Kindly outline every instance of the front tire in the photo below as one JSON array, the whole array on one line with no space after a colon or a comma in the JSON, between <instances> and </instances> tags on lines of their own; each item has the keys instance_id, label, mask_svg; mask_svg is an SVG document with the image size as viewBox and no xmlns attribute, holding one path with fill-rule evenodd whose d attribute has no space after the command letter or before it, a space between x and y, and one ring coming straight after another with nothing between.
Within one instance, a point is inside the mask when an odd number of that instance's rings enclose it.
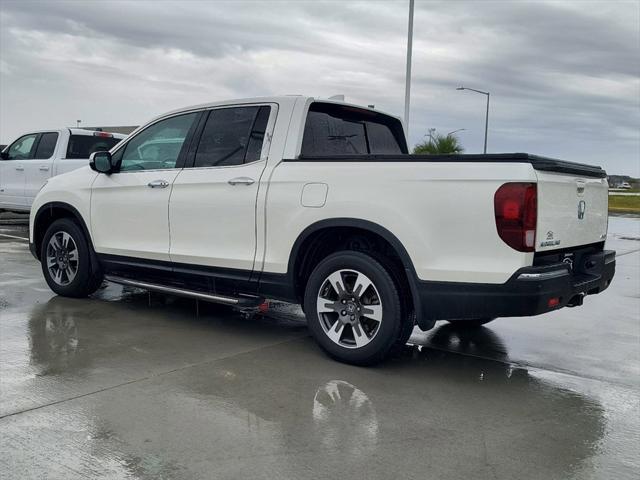
<instances>
[{"instance_id":1,"label":"front tire","mask_svg":"<svg viewBox=\"0 0 640 480\"><path fill-rule=\"evenodd\" d=\"M44 277L52 291L61 296L78 298L87 296L95 292L102 282L103 276L101 271L95 271L92 267L92 252L81 228L72 219L64 218L55 221L51 224L45 233L41 247L41 264Z\"/></svg>"},{"instance_id":2,"label":"front tire","mask_svg":"<svg viewBox=\"0 0 640 480\"><path fill-rule=\"evenodd\" d=\"M387 270L374 258L364 253L353 251L341 251L328 256L317 265L309 277L305 290L304 303L308 326L312 334L323 350L336 360L357 365L370 365L380 362L389 355L402 334L406 335L406 329L401 328L405 319L403 315L398 287Z\"/></svg>"}]
</instances>

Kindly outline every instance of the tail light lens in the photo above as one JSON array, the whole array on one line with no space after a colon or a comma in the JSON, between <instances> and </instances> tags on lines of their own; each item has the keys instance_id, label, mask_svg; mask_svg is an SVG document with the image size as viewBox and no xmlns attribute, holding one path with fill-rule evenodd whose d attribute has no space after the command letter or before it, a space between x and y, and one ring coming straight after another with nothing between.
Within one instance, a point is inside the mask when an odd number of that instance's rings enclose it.
<instances>
[{"instance_id":1,"label":"tail light lens","mask_svg":"<svg viewBox=\"0 0 640 480\"><path fill-rule=\"evenodd\" d=\"M537 213L537 187L535 183L505 183L496 192L494 198L495 219L498 233L501 239L508 245L516 250L523 252L532 252L535 248Z\"/></svg>"}]
</instances>

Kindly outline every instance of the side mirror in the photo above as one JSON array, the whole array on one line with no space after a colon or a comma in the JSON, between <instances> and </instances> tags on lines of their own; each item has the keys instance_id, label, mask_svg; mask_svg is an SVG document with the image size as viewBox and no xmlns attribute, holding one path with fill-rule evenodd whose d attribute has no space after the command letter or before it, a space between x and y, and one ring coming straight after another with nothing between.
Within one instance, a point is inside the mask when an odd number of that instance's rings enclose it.
<instances>
[{"instance_id":1,"label":"side mirror","mask_svg":"<svg viewBox=\"0 0 640 480\"><path fill-rule=\"evenodd\" d=\"M5 160L9 159L9 157L8 152L3 151L1 152L0 153L0 159Z\"/></svg>"},{"instance_id":2,"label":"side mirror","mask_svg":"<svg viewBox=\"0 0 640 480\"><path fill-rule=\"evenodd\" d=\"M107 151L101 151L99 152L95 152L90 155L90 167L95 171L102 173L109 174L113 172L113 166L111 153Z\"/></svg>"}]
</instances>

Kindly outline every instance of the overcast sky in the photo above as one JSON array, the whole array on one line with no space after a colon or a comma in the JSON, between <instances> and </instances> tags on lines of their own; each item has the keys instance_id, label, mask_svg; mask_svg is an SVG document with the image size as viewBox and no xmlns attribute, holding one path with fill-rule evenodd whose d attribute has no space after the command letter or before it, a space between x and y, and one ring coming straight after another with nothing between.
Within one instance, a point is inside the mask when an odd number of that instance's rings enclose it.
<instances>
[{"instance_id":1,"label":"overcast sky","mask_svg":"<svg viewBox=\"0 0 640 480\"><path fill-rule=\"evenodd\" d=\"M26 130L74 125L78 118L85 125L137 125L169 109L221 99L282 94L345 95L348 101L372 105L398 115L403 115L408 0L388 1L283 2L145 1L50 1L44 2L0 0L0 143L6 143ZM416 4L410 132L410 145L418 143L432 126L442 133L465 128L458 136L469 154L483 151L485 96L454 90L460 84L491 92L489 152L523 151L602 165L610 172L640 176L640 1L573 2L463 1L434 2L417 0Z\"/></svg>"}]
</instances>

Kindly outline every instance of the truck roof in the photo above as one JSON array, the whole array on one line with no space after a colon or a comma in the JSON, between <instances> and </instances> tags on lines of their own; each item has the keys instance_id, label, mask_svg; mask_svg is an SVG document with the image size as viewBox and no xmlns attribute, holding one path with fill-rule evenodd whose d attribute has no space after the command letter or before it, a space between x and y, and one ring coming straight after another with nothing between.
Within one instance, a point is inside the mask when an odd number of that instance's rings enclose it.
<instances>
[{"instance_id":1,"label":"truck roof","mask_svg":"<svg viewBox=\"0 0 640 480\"><path fill-rule=\"evenodd\" d=\"M96 134L96 133L100 133L109 134L116 138L122 139L128 136L125 134L106 131L91 130L79 128L68 128L71 135L81 135L92 136Z\"/></svg>"},{"instance_id":2,"label":"truck roof","mask_svg":"<svg viewBox=\"0 0 640 480\"><path fill-rule=\"evenodd\" d=\"M124 134L105 131L101 131L91 130L79 128L74 128L64 127L62 128L55 128L32 130L27 131L14 138L18 138L24 135L41 133L54 132L60 133L68 131L71 135L84 135L89 136L93 135L97 132L102 133L113 135L114 138L122 139L128 136Z\"/></svg>"},{"instance_id":3,"label":"truck roof","mask_svg":"<svg viewBox=\"0 0 640 480\"><path fill-rule=\"evenodd\" d=\"M274 96L233 99L206 103L189 106L167 112L157 117L159 118L177 113L229 105L234 105L260 103L292 104L299 100L301 100L308 104L315 102L329 103L348 106L360 109L374 111L377 113L387 115L398 119L402 121L401 117L370 107L332 99L319 98L310 96L298 95L281 95L279 96Z\"/></svg>"}]
</instances>

